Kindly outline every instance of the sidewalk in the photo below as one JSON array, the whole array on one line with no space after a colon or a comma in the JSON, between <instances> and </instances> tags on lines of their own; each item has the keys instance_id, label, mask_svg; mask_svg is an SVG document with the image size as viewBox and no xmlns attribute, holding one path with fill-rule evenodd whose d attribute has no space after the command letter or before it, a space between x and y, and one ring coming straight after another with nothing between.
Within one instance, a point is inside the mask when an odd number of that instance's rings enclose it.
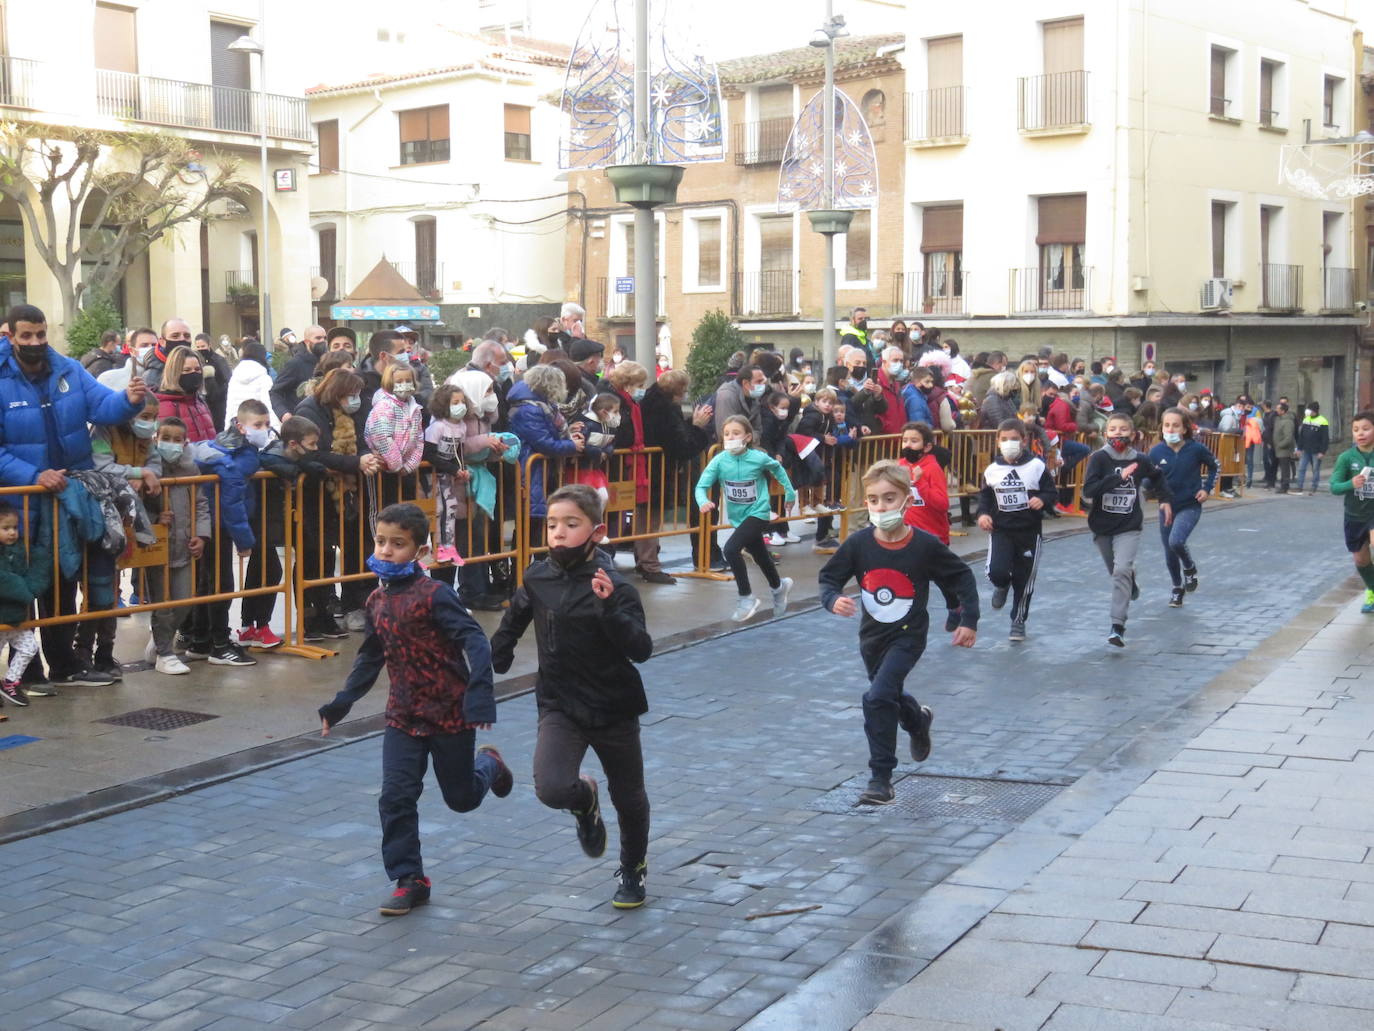
<instances>
[{"instance_id":1,"label":"sidewalk","mask_svg":"<svg viewBox=\"0 0 1374 1031\"><path fill-rule=\"evenodd\" d=\"M856 1025L856 1031L1234 1031L1241 1029L1364 1031L1374 1026L1374 811L1374 618L1360 615L1351 580L1289 626L1288 633L1309 638L1090 828L1075 837L1071 824L1059 827L1060 851L1053 853L1054 804L1041 811L1042 870L1018 884L1001 883L992 850L949 881L1000 901L976 926ZM1015 850L1015 833L999 844ZM916 908L938 905L929 894Z\"/></svg>"}]
</instances>

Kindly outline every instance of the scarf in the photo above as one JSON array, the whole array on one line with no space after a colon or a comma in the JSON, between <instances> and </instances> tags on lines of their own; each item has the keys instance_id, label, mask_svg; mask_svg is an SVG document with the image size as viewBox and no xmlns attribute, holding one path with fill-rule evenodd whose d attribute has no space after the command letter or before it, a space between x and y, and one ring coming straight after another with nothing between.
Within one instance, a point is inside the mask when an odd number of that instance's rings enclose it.
<instances>
[{"instance_id":1,"label":"scarf","mask_svg":"<svg viewBox=\"0 0 1374 1031\"><path fill-rule=\"evenodd\" d=\"M649 502L650 498L647 455L635 454L632 460L633 476L636 504L643 504ZM644 448L644 438L642 408L624 390L616 390L622 399L622 411L628 408L633 426L633 449L638 452Z\"/></svg>"},{"instance_id":2,"label":"scarf","mask_svg":"<svg viewBox=\"0 0 1374 1031\"><path fill-rule=\"evenodd\" d=\"M333 429L331 449L335 454L346 455L354 455L358 454L356 426L351 415L336 406L333 410ZM357 479L353 476L328 476L326 481L330 496L336 501L357 490Z\"/></svg>"}]
</instances>

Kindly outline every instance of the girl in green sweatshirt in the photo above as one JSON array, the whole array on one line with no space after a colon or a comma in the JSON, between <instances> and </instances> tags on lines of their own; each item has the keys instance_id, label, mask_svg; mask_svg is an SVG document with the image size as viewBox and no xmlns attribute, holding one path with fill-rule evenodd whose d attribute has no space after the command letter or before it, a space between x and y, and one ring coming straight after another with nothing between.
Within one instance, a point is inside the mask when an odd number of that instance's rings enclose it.
<instances>
[{"instance_id":1,"label":"girl in green sweatshirt","mask_svg":"<svg viewBox=\"0 0 1374 1031\"><path fill-rule=\"evenodd\" d=\"M787 506L795 500L796 492L784 469L778 461L753 446L753 428L749 420L741 416L730 416L722 426L723 451L715 456L702 473L695 487L695 497L701 512L708 513L716 508L709 496L709 490L719 482L728 520L735 529L722 550L739 590L739 602L732 616L735 621L744 622L756 613L762 603L753 596L742 552L749 551L771 587L774 617L785 614L792 579L780 577L763 539L772 518L767 478L771 476L784 490Z\"/></svg>"}]
</instances>

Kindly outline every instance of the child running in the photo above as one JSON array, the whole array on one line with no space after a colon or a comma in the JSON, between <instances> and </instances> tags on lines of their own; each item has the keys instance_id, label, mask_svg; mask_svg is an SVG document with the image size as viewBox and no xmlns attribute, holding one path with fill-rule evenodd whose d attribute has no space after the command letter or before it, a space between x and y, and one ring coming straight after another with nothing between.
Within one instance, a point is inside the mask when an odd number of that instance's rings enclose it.
<instances>
[{"instance_id":1,"label":"child running","mask_svg":"<svg viewBox=\"0 0 1374 1031\"><path fill-rule=\"evenodd\" d=\"M10 649L9 665L0 688L0 694L5 702L22 708L29 704L20 682L25 671L38 652L38 637L33 629L17 629L16 625L29 619L33 602L50 584L52 563L50 553L35 544L27 552L20 533L20 511L10 502L0 502L0 621L7 626L0 630L0 648L7 644Z\"/></svg>"},{"instance_id":2,"label":"child running","mask_svg":"<svg viewBox=\"0 0 1374 1031\"><path fill-rule=\"evenodd\" d=\"M725 450L715 456L703 471L695 487L695 497L701 512L708 513L716 509L707 492L717 483L721 483L727 519L735 527L722 551L735 579L740 598L731 619L743 623L757 612L762 602L753 596L742 552L748 550L771 587L774 617L781 617L786 611L788 596L793 584L792 578L781 578L763 540L771 517L767 477L772 477L785 491L785 505L791 505L797 495L782 465L763 451L753 447L753 426L744 416L729 416L722 425L722 437Z\"/></svg>"},{"instance_id":3,"label":"child running","mask_svg":"<svg viewBox=\"0 0 1374 1031\"><path fill-rule=\"evenodd\" d=\"M862 480L870 525L847 538L818 574L822 605L839 616L851 617L857 609L853 599L841 593L850 579L858 580L863 610L860 632L860 652L871 684L862 699L871 778L859 802L880 806L896 799L891 777L896 765L896 735L899 726L909 734L911 759L922 763L931 753L932 710L904 692L905 680L925 650L928 626L927 606L930 581L959 600L959 619L951 642L958 647L974 646L979 612L976 583L969 567L940 541L905 524L905 513L911 502L911 482L907 468L891 460L877 462L864 473Z\"/></svg>"},{"instance_id":4,"label":"child running","mask_svg":"<svg viewBox=\"0 0 1374 1031\"><path fill-rule=\"evenodd\" d=\"M1188 544L1189 537L1196 528L1202 512L1202 505L1214 486L1219 468L1217 460L1207 447L1194 439L1194 418L1189 411L1176 406L1165 411L1161 421L1162 442L1151 449L1147 458L1164 472L1171 503L1170 519L1166 521L1164 511L1160 511L1159 524L1166 562L1172 585L1169 607L1182 607L1185 593L1196 591L1199 582L1197 565Z\"/></svg>"},{"instance_id":5,"label":"child running","mask_svg":"<svg viewBox=\"0 0 1374 1031\"><path fill-rule=\"evenodd\" d=\"M319 711L324 737L372 687L385 664L390 682L382 754L383 776L378 806L381 821L383 862L388 876L397 887L378 909L385 916L401 916L429 900L432 885L423 872L417 805L430 759L446 806L461 814L478 808L488 791L505 798L513 788L513 776L495 747L486 744L474 750L475 730L489 730L496 718L490 646L481 628L462 606L453 588L422 573L418 560L428 551L429 519L417 505L404 503L386 507L377 515L373 552L366 565L382 582L367 598L365 636L343 689Z\"/></svg>"},{"instance_id":6,"label":"child running","mask_svg":"<svg viewBox=\"0 0 1374 1031\"><path fill-rule=\"evenodd\" d=\"M1366 588L1361 613L1374 614L1374 567L1371 563L1371 543L1374 539L1374 410L1364 410L1352 417L1352 446L1337 458L1330 483L1332 494L1344 495L1344 531L1347 550L1352 554L1356 570Z\"/></svg>"},{"instance_id":7,"label":"child running","mask_svg":"<svg viewBox=\"0 0 1374 1031\"><path fill-rule=\"evenodd\" d=\"M950 542L949 496L946 473L935 452L935 438L931 426L923 421L905 423L901 429L900 463L910 476L910 503L905 510L905 525L927 532L948 546ZM952 634L959 624L959 598L942 584L941 591L947 606L945 631Z\"/></svg>"},{"instance_id":8,"label":"child running","mask_svg":"<svg viewBox=\"0 0 1374 1031\"><path fill-rule=\"evenodd\" d=\"M1044 510L1057 502L1057 489L1054 479L1044 460L1034 455L1028 447L1028 431L1019 419L1006 419L998 427L998 456L984 471L978 506L978 526L990 535L987 556L987 575L994 588L991 605L994 610L1004 607L1009 590L1013 596L1009 641L1018 642L1026 640L1025 626L1033 593L1041 545L1041 530Z\"/></svg>"},{"instance_id":9,"label":"child running","mask_svg":"<svg viewBox=\"0 0 1374 1031\"><path fill-rule=\"evenodd\" d=\"M637 908L645 903L650 806L645 789L639 718L648 708L640 674L634 665L650 658L653 646L637 591L615 569L612 557L596 549L607 533L602 502L593 487L571 483L550 495L545 526L548 554L530 565L492 641L494 670L503 674L512 666L516 644L532 621L535 627L539 666L536 684L538 727L534 763L536 797L548 808L572 811L583 851L593 859L605 853L607 833L600 812L597 780L579 771L588 746L600 759L621 830L619 886L611 902L616 909Z\"/></svg>"},{"instance_id":10,"label":"child running","mask_svg":"<svg viewBox=\"0 0 1374 1031\"><path fill-rule=\"evenodd\" d=\"M1134 569L1143 524L1142 489L1144 480L1150 480L1159 494L1161 526L1172 522L1171 498L1164 470L1134 448L1135 427L1132 418L1123 412L1114 412L1106 422L1106 444L1089 458L1082 489L1082 497L1092 502L1088 525L1113 581L1110 630L1106 643L1119 648L1125 646L1125 629L1129 604L1140 596Z\"/></svg>"}]
</instances>

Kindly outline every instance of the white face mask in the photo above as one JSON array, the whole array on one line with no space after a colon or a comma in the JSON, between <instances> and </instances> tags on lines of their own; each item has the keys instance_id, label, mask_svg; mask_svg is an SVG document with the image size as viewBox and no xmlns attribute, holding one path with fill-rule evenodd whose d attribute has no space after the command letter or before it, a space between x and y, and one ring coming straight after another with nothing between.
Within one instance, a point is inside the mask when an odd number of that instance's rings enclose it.
<instances>
[{"instance_id":1,"label":"white face mask","mask_svg":"<svg viewBox=\"0 0 1374 1031\"><path fill-rule=\"evenodd\" d=\"M460 420L464 419L467 413L467 404L458 403L450 405L450 418L454 420Z\"/></svg>"},{"instance_id":2,"label":"white face mask","mask_svg":"<svg viewBox=\"0 0 1374 1031\"><path fill-rule=\"evenodd\" d=\"M1305 409L1305 417L1311 418L1315 416L1315 412L1310 409Z\"/></svg>"},{"instance_id":3,"label":"white face mask","mask_svg":"<svg viewBox=\"0 0 1374 1031\"><path fill-rule=\"evenodd\" d=\"M1183 438L1181 433L1176 433L1166 432L1162 434L1165 442L1171 445L1179 443Z\"/></svg>"},{"instance_id":4,"label":"white face mask","mask_svg":"<svg viewBox=\"0 0 1374 1031\"><path fill-rule=\"evenodd\" d=\"M738 454L745 450L747 445L743 438L731 438L724 441L724 446L727 451L732 454Z\"/></svg>"},{"instance_id":5,"label":"white face mask","mask_svg":"<svg viewBox=\"0 0 1374 1031\"><path fill-rule=\"evenodd\" d=\"M880 511L870 508L868 509L870 521L877 529L884 531L891 531L902 525L904 520L904 510L900 508L894 510Z\"/></svg>"},{"instance_id":6,"label":"white face mask","mask_svg":"<svg viewBox=\"0 0 1374 1031\"><path fill-rule=\"evenodd\" d=\"M266 446L270 438L270 427L258 427L245 430L244 436L248 443L254 447L260 449Z\"/></svg>"},{"instance_id":7,"label":"white face mask","mask_svg":"<svg viewBox=\"0 0 1374 1031\"><path fill-rule=\"evenodd\" d=\"M607 416L604 425L610 429L617 429L621 423L621 416L617 414Z\"/></svg>"},{"instance_id":8,"label":"white face mask","mask_svg":"<svg viewBox=\"0 0 1374 1031\"><path fill-rule=\"evenodd\" d=\"M1000 441L998 447L1002 456L1006 461L1011 462L1020 456L1023 447L1020 441L1012 440Z\"/></svg>"},{"instance_id":9,"label":"white face mask","mask_svg":"<svg viewBox=\"0 0 1374 1031\"><path fill-rule=\"evenodd\" d=\"M1029 373L1025 373L1021 375L1021 379L1025 384L1029 385L1033 383L1037 377L1035 374Z\"/></svg>"},{"instance_id":10,"label":"white face mask","mask_svg":"<svg viewBox=\"0 0 1374 1031\"><path fill-rule=\"evenodd\" d=\"M498 409L498 397L493 393L489 393L484 398L482 404L483 413L488 417L496 413Z\"/></svg>"}]
</instances>

